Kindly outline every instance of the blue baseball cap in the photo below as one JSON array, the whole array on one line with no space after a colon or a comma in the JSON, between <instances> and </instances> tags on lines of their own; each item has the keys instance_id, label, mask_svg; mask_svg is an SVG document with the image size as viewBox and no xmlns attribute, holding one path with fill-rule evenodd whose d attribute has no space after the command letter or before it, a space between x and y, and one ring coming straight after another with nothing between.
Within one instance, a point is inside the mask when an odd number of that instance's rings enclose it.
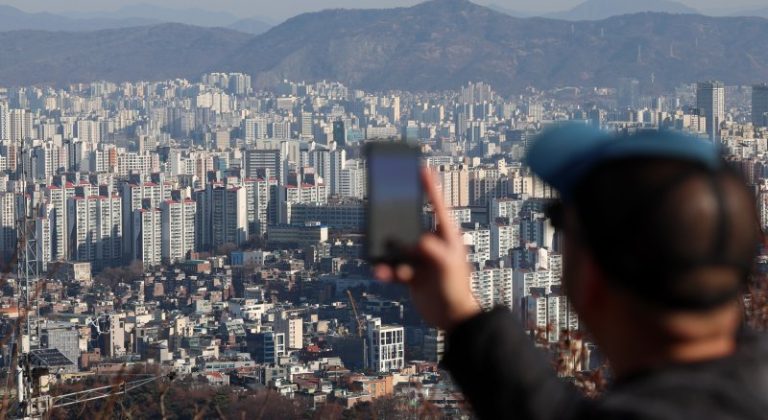
<instances>
[{"instance_id":1,"label":"blue baseball cap","mask_svg":"<svg viewBox=\"0 0 768 420\"><path fill-rule=\"evenodd\" d=\"M560 192L560 196L565 200L569 199L574 188L592 169L604 163L616 160L647 157L669 158L695 162L716 170L721 164L720 150L712 142L678 132L666 131L645 131L630 135L614 135L594 128L585 124L567 123L546 130L534 140L525 158L525 162L537 176Z\"/></svg>"}]
</instances>

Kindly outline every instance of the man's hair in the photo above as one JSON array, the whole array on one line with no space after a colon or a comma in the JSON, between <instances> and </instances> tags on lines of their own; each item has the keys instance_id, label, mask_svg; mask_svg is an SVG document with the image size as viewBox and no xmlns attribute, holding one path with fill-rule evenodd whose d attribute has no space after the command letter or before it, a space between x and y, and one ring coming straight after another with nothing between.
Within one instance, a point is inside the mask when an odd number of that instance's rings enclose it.
<instances>
[{"instance_id":1,"label":"man's hair","mask_svg":"<svg viewBox=\"0 0 768 420\"><path fill-rule=\"evenodd\" d=\"M576 212L579 226L576 235L591 252L612 283L657 306L672 310L708 310L734 300L743 289L751 272L761 236L754 197L738 174L725 164L715 170L700 164L674 159L650 158L633 158L608 162L594 169L578 184L570 201ZM715 268L723 269L735 275L700 275Z\"/></svg>"}]
</instances>

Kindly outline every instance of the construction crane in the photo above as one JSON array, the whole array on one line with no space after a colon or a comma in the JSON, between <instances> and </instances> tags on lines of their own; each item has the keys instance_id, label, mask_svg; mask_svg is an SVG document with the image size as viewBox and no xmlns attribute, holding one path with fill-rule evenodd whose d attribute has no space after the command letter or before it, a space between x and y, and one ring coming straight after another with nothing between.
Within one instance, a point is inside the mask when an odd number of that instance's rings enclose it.
<instances>
[{"instance_id":1,"label":"construction crane","mask_svg":"<svg viewBox=\"0 0 768 420\"><path fill-rule=\"evenodd\" d=\"M363 320L359 315L354 297L349 289L346 290L354 315L354 318L356 322L357 326L357 331L358 337L362 337L363 335L364 324Z\"/></svg>"}]
</instances>

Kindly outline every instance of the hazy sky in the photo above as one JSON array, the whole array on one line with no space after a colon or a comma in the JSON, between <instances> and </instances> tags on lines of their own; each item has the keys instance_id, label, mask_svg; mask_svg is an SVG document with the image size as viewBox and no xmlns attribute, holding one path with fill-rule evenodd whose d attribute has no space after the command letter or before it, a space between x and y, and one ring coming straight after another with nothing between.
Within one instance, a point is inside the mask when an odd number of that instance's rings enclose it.
<instances>
[{"instance_id":1,"label":"hazy sky","mask_svg":"<svg viewBox=\"0 0 768 420\"><path fill-rule=\"evenodd\" d=\"M278 1L256 0L86 0L0 0L0 4L6 4L31 12L43 11L60 12L115 10L128 4L147 3L177 8L182 7L193 7L205 9L227 11L243 17L262 16L281 19L304 12L338 7L353 8L377 8L410 5L420 2L420 0L285 0ZM494 3L511 10L530 11L552 11L563 10L578 4L584 0L474 0L478 3L483 4ZM726 7L730 9L735 9L765 6L765 0L684 0L680 2L701 10L708 10Z\"/></svg>"}]
</instances>

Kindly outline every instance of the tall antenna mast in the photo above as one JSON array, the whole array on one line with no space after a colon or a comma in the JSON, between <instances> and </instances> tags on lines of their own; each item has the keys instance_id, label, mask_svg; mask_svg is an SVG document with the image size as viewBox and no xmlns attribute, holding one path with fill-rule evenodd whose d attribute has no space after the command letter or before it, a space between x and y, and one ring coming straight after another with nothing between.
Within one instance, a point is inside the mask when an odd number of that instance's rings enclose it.
<instances>
[{"instance_id":1,"label":"tall antenna mast","mask_svg":"<svg viewBox=\"0 0 768 420\"><path fill-rule=\"evenodd\" d=\"M34 347L40 347L39 321L37 299L36 293L39 276L38 265L36 230L35 222L36 212L34 192L28 194L27 182L31 176L26 162L31 158L25 139L22 139L19 152L16 171L20 192L17 203L17 230L18 234L17 255L17 273L19 292L18 304L19 314L23 317L18 324L17 343L16 347L18 364L17 377L17 398L21 409L26 412L21 415L29 415L32 407L28 403L32 395L32 383L29 351Z\"/></svg>"},{"instance_id":2,"label":"tall antenna mast","mask_svg":"<svg viewBox=\"0 0 768 420\"><path fill-rule=\"evenodd\" d=\"M21 337L23 342L22 351L27 352L34 346L39 346L39 336L37 332L37 296L32 295L35 291L39 277L38 264L36 229L35 223L36 211L34 193L28 194L28 182L31 176L27 163L30 158L30 153L24 141L22 141L17 171L21 192L19 197L17 218L19 243L17 247L17 267L20 286L19 307L24 308L25 320Z\"/></svg>"}]
</instances>

